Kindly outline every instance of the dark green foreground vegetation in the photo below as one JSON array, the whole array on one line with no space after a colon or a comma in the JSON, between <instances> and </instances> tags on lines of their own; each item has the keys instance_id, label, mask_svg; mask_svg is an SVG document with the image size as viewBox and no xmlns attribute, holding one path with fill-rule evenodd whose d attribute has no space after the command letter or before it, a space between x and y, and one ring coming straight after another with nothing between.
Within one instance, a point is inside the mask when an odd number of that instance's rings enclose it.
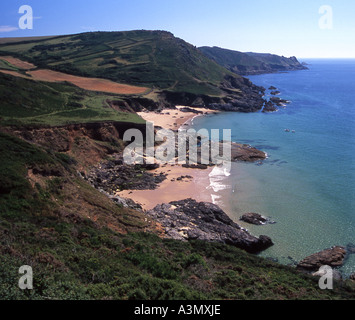
<instances>
[{"instance_id":1,"label":"dark green foreground vegetation","mask_svg":"<svg viewBox=\"0 0 355 320\"><path fill-rule=\"evenodd\" d=\"M354 287L350 282L336 283L334 291L323 291L318 288L317 279L301 274L292 269L246 253L231 246L214 243L196 242L187 243L171 240L163 240L153 233L131 232L125 234L119 233L84 217L69 212L66 206L66 191L72 185L80 186L84 190L90 190L90 201L99 196L99 192L77 180L73 168L73 161L66 156L40 149L23 141L5 134L0 134L0 177L1 181L0 200L0 299L7 299L346 299L355 298ZM34 273L34 290L21 291L18 287L19 267L26 264L32 265ZM130 212L116 206L115 214L120 224L139 229L143 223L143 219L129 219ZM31 184L26 177L27 169L34 169L42 173L44 183ZM106 206L102 201L100 207Z\"/></svg>"}]
</instances>

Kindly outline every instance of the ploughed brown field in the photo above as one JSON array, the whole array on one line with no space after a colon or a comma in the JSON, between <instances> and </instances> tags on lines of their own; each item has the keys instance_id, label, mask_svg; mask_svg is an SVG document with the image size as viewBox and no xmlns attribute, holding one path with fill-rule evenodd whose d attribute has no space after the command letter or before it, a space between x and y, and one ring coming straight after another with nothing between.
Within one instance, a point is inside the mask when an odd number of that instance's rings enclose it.
<instances>
[{"instance_id":1,"label":"ploughed brown field","mask_svg":"<svg viewBox=\"0 0 355 320\"><path fill-rule=\"evenodd\" d=\"M118 94L142 94L149 90L149 88L117 83L106 79L82 77L46 69L32 70L36 68L36 66L32 64L9 56L4 57L0 57L0 59L5 60L14 66L20 69L25 70L28 77L15 71L4 70L0 70L0 72L39 81L54 82L62 82L66 81L86 90L95 91Z\"/></svg>"},{"instance_id":2,"label":"ploughed brown field","mask_svg":"<svg viewBox=\"0 0 355 320\"><path fill-rule=\"evenodd\" d=\"M29 76L27 76L23 74L16 72L18 71L4 70L0 70L1 73L8 74L13 76L20 77L27 79L33 79Z\"/></svg>"},{"instance_id":3,"label":"ploughed brown field","mask_svg":"<svg viewBox=\"0 0 355 320\"><path fill-rule=\"evenodd\" d=\"M6 61L16 67L20 69L27 70L33 69L37 67L36 66L28 62L20 60L20 59L15 58L11 56L2 56L1 59Z\"/></svg>"},{"instance_id":4,"label":"ploughed brown field","mask_svg":"<svg viewBox=\"0 0 355 320\"><path fill-rule=\"evenodd\" d=\"M83 89L87 90L105 92L119 94L141 94L147 91L148 88L116 83L109 80L96 78L90 78L75 76L63 73L44 69L40 69L42 70L28 71L27 74L31 75L34 80L44 81L51 82L61 82L66 81L71 83Z\"/></svg>"}]
</instances>

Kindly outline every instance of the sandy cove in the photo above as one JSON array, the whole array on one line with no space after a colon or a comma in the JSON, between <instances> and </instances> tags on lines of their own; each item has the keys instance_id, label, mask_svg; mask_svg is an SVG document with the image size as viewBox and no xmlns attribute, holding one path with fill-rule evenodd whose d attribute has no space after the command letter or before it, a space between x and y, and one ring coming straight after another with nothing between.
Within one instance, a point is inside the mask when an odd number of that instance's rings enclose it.
<instances>
[{"instance_id":1,"label":"sandy cove","mask_svg":"<svg viewBox=\"0 0 355 320\"><path fill-rule=\"evenodd\" d=\"M117 193L120 197L129 198L138 203L146 210L153 209L156 205L173 201L182 200L189 198L199 201L212 202L209 175L214 167L203 170L199 169L185 168L180 165L175 165L165 164L151 173L159 174L162 172L167 174L167 179L161 183L157 189L153 190L125 190ZM161 113L147 112L140 112L138 113L145 121L152 122L157 126L168 129L176 130L199 114L191 112L186 112L180 111L178 106L176 110L166 110ZM203 112L204 114L216 112L208 109L200 108L194 108L195 110Z\"/></svg>"},{"instance_id":2,"label":"sandy cove","mask_svg":"<svg viewBox=\"0 0 355 320\"><path fill-rule=\"evenodd\" d=\"M156 205L173 201L182 200L189 198L195 199L196 201L211 202L211 195L208 188L210 183L209 180L209 174L212 170L212 167L205 170L197 169L185 168L179 165L164 165L158 169L151 172L158 174L162 172L167 174L167 179L162 182L156 190L127 190L117 193L120 197L132 199L143 207L143 209L148 210L153 209ZM179 181L177 178L185 177Z\"/></svg>"},{"instance_id":3,"label":"sandy cove","mask_svg":"<svg viewBox=\"0 0 355 320\"><path fill-rule=\"evenodd\" d=\"M202 112L201 114L190 112L184 112L180 110L184 107L178 105L177 109L172 110L168 109L160 113L154 112L138 112L137 114L142 117L145 121L151 122L156 126L161 127L166 129L177 130L186 123L195 117L204 114L216 113L217 112L209 109L201 108L195 108L185 107L188 108L193 109L197 111Z\"/></svg>"}]
</instances>

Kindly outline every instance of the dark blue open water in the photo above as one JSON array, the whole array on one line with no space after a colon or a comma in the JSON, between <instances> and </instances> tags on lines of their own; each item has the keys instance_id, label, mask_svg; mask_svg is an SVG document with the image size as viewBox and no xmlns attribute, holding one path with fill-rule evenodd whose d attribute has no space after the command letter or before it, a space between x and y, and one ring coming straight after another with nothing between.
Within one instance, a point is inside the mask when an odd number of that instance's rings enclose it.
<instances>
[{"instance_id":1,"label":"dark blue open water","mask_svg":"<svg viewBox=\"0 0 355 320\"><path fill-rule=\"evenodd\" d=\"M266 234L272 238L275 245L261 254L263 256L276 258L282 263L291 263L291 258L298 261L306 256L334 245L345 245L355 242L355 163L354 159L355 153L355 60L307 60L310 70L253 76L249 77L254 83L269 88L272 84L282 92L280 96L293 102L275 113L252 113L248 114L228 113L195 118L193 124L194 128L232 129L232 140L249 144L267 152L269 157L262 165L242 163L233 164L231 174L224 182L225 188L218 188L214 200L236 220L245 212L257 212L273 218L277 223L272 225L254 226L240 223L255 235ZM349 256L342 270L347 275L355 271L355 254ZM291 132L284 131L289 128Z\"/></svg>"}]
</instances>

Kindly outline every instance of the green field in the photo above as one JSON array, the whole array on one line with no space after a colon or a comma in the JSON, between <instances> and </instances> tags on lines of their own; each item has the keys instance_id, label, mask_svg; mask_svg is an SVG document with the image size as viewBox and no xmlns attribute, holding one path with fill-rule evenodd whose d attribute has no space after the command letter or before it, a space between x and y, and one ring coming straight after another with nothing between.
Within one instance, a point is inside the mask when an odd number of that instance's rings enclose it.
<instances>
[{"instance_id":1,"label":"green field","mask_svg":"<svg viewBox=\"0 0 355 320\"><path fill-rule=\"evenodd\" d=\"M14 71L19 71L18 68L17 68L8 62L2 59L0 59L0 69L2 69Z\"/></svg>"},{"instance_id":2,"label":"green field","mask_svg":"<svg viewBox=\"0 0 355 320\"><path fill-rule=\"evenodd\" d=\"M5 125L9 125L13 124L20 125L48 125L53 126L74 123L113 121L140 123L145 123L137 114L133 113L117 111L108 106L107 99L114 100L121 100L120 96L100 93L83 90L71 84L42 82L34 81L0 73L0 94L1 98L0 109L0 124Z\"/></svg>"},{"instance_id":3,"label":"green field","mask_svg":"<svg viewBox=\"0 0 355 320\"><path fill-rule=\"evenodd\" d=\"M223 93L218 88L226 75L238 77L209 59L193 46L180 39L176 38L170 33L162 31L128 31L126 32L96 32L42 39L40 40L0 44L0 54L12 55L26 60L38 66L82 76L106 78L118 82L180 92L186 92L219 96Z\"/></svg>"}]
</instances>

